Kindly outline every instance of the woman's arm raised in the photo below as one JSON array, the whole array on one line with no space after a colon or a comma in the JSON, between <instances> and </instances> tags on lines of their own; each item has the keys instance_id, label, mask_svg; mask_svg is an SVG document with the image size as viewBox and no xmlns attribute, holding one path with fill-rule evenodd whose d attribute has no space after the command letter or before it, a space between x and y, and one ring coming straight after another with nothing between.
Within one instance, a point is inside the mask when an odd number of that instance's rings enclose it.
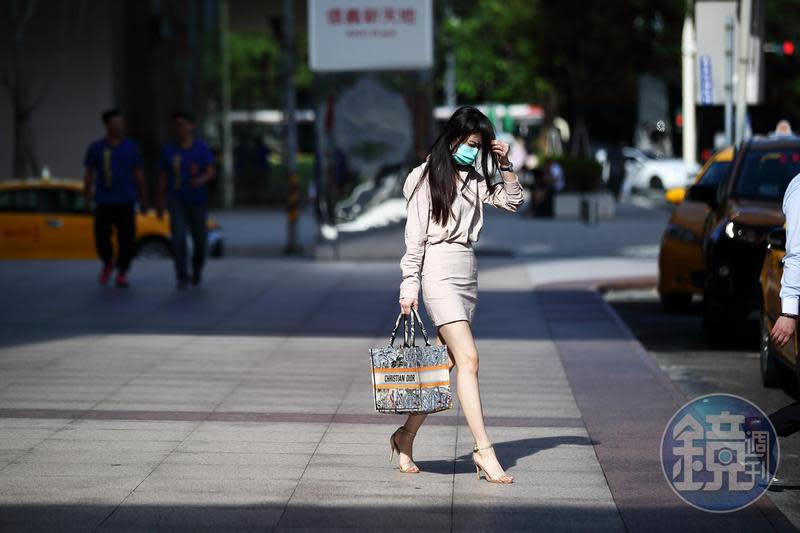
<instances>
[{"instance_id":1,"label":"woman's arm raised","mask_svg":"<svg viewBox=\"0 0 800 533\"><path fill-rule=\"evenodd\" d=\"M493 192L489 192L487 184L485 179L478 179L479 193L483 202L511 212L516 212L524 201L523 190L518 178L513 172L502 172L503 178L502 183L496 185Z\"/></svg>"}]
</instances>

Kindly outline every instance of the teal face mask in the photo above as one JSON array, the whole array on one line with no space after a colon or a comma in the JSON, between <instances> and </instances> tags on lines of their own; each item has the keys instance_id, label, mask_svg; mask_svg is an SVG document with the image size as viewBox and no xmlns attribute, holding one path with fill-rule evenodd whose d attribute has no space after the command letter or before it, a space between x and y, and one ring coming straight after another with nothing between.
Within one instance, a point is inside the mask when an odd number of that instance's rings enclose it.
<instances>
[{"instance_id":1,"label":"teal face mask","mask_svg":"<svg viewBox=\"0 0 800 533\"><path fill-rule=\"evenodd\" d=\"M469 165L473 164L476 158L479 151L477 147L472 147L466 144L461 143L453 155L453 157L456 163L462 165Z\"/></svg>"}]
</instances>

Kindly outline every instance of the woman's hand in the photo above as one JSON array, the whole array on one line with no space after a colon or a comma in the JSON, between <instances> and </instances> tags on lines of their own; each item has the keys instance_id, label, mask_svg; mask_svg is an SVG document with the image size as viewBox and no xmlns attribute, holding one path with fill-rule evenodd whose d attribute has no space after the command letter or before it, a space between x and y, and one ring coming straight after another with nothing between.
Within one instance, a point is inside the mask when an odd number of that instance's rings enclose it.
<instances>
[{"instance_id":1,"label":"woman's hand","mask_svg":"<svg viewBox=\"0 0 800 533\"><path fill-rule=\"evenodd\" d=\"M418 309L418 300L415 298L401 298L399 301L402 314L406 315L411 314L411 308Z\"/></svg>"},{"instance_id":2,"label":"woman's hand","mask_svg":"<svg viewBox=\"0 0 800 533\"><path fill-rule=\"evenodd\" d=\"M507 166L509 162L508 156L509 150L509 145L496 139L491 141L490 147L493 153L498 157L500 165Z\"/></svg>"}]
</instances>

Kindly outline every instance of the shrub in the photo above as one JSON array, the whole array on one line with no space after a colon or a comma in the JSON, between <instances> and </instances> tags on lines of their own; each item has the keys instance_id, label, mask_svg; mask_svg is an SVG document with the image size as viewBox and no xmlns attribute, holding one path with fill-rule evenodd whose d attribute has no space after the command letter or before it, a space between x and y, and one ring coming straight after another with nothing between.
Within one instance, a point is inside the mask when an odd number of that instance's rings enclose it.
<instances>
[{"instance_id":1,"label":"shrub","mask_svg":"<svg viewBox=\"0 0 800 533\"><path fill-rule=\"evenodd\" d=\"M604 183L602 179L602 168L601 164L591 158L581 157L576 158L564 156L545 158L540 165L542 169L546 169L551 161L555 161L559 163L564 171L565 181L565 188L560 192L592 192L600 190L604 188Z\"/></svg>"}]
</instances>

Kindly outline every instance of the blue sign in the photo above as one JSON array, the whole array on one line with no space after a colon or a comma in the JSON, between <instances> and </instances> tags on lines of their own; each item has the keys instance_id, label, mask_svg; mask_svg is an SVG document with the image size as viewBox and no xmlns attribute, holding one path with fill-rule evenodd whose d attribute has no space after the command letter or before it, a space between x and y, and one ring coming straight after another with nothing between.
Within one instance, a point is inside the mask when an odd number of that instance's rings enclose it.
<instances>
[{"instance_id":1,"label":"blue sign","mask_svg":"<svg viewBox=\"0 0 800 533\"><path fill-rule=\"evenodd\" d=\"M777 470L779 458L779 446L775 430L770 420L756 405L741 397L728 394L712 394L694 399L677 411L665 428L661 445L661 459L663 473L674 492L686 503L701 510L720 513L735 511L753 503L765 493Z\"/></svg>"},{"instance_id":2,"label":"blue sign","mask_svg":"<svg viewBox=\"0 0 800 533\"><path fill-rule=\"evenodd\" d=\"M713 94L713 82L711 57L707 55L703 55L699 57L700 83L700 103L703 105L713 105L714 101Z\"/></svg>"}]
</instances>

